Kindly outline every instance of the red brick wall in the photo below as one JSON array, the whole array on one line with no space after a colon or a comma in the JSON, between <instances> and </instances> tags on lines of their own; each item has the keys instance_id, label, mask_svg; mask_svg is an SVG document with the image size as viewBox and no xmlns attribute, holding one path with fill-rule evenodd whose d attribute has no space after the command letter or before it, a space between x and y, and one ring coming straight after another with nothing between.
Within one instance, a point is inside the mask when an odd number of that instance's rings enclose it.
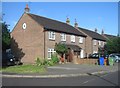
<instances>
[{"instance_id":1,"label":"red brick wall","mask_svg":"<svg viewBox=\"0 0 120 88\"><path fill-rule=\"evenodd\" d=\"M19 57L22 51L23 55L24 56L21 56L22 59L21 60L22 62L27 63L34 63L36 58L39 57L44 58L44 46L43 48L44 44L44 38L43 27L41 26L30 17L25 13L24 15L23 13L23 15L15 27L11 34L11 36L14 40L11 45L13 52L15 55L15 56L19 58ZM26 29L23 29L22 26L22 24L25 22L27 25ZM17 43L14 43L15 42Z\"/></svg>"},{"instance_id":2,"label":"red brick wall","mask_svg":"<svg viewBox=\"0 0 120 88\"><path fill-rule=\"evenodd\" d=\"M46 31L45 34L45 51L46 51L45 55L47 59L47 54L48 48L54 48L55 44L61 42L61 35L60 34L62 33L55 32L55 40L49 40L48 33L48 31ZM79 42L79 36L75 36L75 43L71 43L71 35L70 34L66 34L66 43L69 44L73 44L77 45L83 49L84 51L85 49L85 38L83 36L84 40L83 38L83 43L81 45ZM85 56L85 53L84 54Z\"/></svg>"}]
</instances>

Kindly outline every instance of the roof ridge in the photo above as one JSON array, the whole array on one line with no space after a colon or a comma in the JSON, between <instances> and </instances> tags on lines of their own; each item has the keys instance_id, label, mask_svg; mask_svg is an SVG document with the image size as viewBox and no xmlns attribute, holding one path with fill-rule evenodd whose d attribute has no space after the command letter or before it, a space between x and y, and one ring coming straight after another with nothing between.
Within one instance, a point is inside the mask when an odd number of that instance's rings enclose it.
<instances>
[{"instance_id":1,"label":"roof ridge","mask_svg":"<svg viewBox=\"0 0 120 88\"><path fill-rule=\"evenodd\" d=\"M67 33L71 34L78 35L86 37L87 36L82 33L78 31L80 30L78 30L74 27L73 26L63 22L52 19L45 17L34 14L28 13L27 12L28 16L29 16L33 19L40 24L44 26L45 29L52 30L54 31Z\"/></svg>"},{"instance_id":2,"label":"roof ridge","mask_svg":"<svg viewBox=\"0 0 120 88\"><path fill-rule=\"evenodd\" d=\"M101 40L105 40L103 36L102 35L91 30L79 27L78 26L79 30L80 30L84 32L88 35L92 37L93 38Z\"/></svg>"},{"instance_id":3,"label":"roof ridge","mask_svg":"<svg viewBox=\"0 0 120 88\"><path fill-rule=\"evenodd\" d=\"M100 35L100 34L96 32L85 28L79 27L80 29L90 31L96 33Z\"/></svg>"},{"instance_id":4,"label":"roof ridge","mask_svg":"<svg viewBox=\"0 0 120 88\"><path fill-rule=\"evenodd\" d=\"M26 13L32 15L33 15L44 18L50 20L59 22L67 25L73 27L73 26L68 24L64 22L53 19L43 16L41 16L36 14L30 13Z\"/></svg>"},{"instance_id":5,"label":"roof ridge","mask_svg":"<svg viewBox=\"0 0 120 88\"><path fill-rule=\"evenodd\" d=\"M114 36L116 37L116 35L106 34L103 35Z\"/></svg>"}]
</instances>

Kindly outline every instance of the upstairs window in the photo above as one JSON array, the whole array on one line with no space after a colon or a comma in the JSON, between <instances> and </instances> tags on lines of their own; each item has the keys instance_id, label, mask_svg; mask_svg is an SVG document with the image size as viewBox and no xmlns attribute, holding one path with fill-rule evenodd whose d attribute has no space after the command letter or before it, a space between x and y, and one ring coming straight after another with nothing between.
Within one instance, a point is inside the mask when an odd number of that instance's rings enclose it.
<instances>
[{"instance_id":1,"label":"upstairs window","mask_svg":"<svg viewBox=\"0 0 120 88\"><path fill-rule=\"evenodd\" d=\"M66 41L66 34L62 33L61 36L61 41Z\"/></svg>"},{"instance_id":2,"label":"upstairs window","mask_svg":"<svg viewBox=\"0 0 120 88\"><path fill-rule=\"evenodd\" d=\"M49 39L51 40L55 40L55 32L49 31Z\"/></svg>"},{"instance_id":3,"label":"upstairs window","mask_svg":"<svg viewBox=\"0 0 120 88\"><path fill-rule=\"evenodd\" d=\"M83 37L79 37L79 43L83 43Z\"/></svg>"},{"instance_id":4,"label":"upstairs window","mask_svg":"<svg viewBox=\"0 0 120 88\"><path fill-rule=\"evenodd\" d=\"M96 45L97 43L97 41L95 40L93 40L93 44Z\"/></svg>"},{"instance_id":5,"label":"upstairs window","mask_svg":"<svg viewBox=\"0 0 120 88\"><path fill-rule=\"evenodd\" d=\"M98 41L98 43L100 46L102 42L100 41Z\"/></svg>"},{"instance_id":6,"label":"upstairs window","mask_svg":"<svg viewBox=\"0 0 120 88\"><path fill-rule=\"evenodd\" d=\"M75 36L73 35L71 35L71 42L75 42Z\"/></svg>"}]
</instances>

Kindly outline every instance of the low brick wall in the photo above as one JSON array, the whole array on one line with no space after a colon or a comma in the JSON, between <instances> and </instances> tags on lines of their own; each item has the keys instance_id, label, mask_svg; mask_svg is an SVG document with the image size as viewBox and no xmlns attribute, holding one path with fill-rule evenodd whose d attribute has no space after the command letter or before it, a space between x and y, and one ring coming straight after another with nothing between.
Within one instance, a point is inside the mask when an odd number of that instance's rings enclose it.
<instances>
[{"instance_id":1,"label":"low brick wall","mask_svg":"<svg viewBox=\"0 0 120 88\"><path fill-rule=\"evenodd\" d=\"M98 64L98 59L88 58L90 59L86 58L87 59L74 58L73 63L78 64Z\"/></svg>"}]
</instances>

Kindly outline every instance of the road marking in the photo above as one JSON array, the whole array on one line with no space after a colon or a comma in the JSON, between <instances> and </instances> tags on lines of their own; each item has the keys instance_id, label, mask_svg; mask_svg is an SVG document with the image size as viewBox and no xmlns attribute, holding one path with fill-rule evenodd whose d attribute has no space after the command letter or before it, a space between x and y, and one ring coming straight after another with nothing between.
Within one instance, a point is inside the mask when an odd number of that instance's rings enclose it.
<instances>
[{"instance_id":1,"label":"road marking","mask_svg":"<svg viewBox=\"0 0 120 88\"><path fill-rule=\"evenodd\" d=\"M77 70L79 68L74 68L62 67L47 67L49 68L56 69L60 69L71 70Z\"/></svg>"},{"instance_id":2,"label":"road marking","mask_svg":"<svg viewBox=\"0 0 120 88\"><path fill-rule=\"evenodd\" d=\"M89 76L86 74L64 74L60 75L44 75L38 76L24 75L2 75L2 77L8 77L15 78L13 77L24 78L52 78L65 77L71 77L84 76Z\"/></svg>"},{"instance_id":3,"label":"road marking","mask_svg":"<svg viewBox=\"0 0 120 88\"><path fill-rule=\"evenodd\" d=\"M91 81L95 80L95 78L88 80L80 84L83 85Z\"/></svg>"}]
</instances>

